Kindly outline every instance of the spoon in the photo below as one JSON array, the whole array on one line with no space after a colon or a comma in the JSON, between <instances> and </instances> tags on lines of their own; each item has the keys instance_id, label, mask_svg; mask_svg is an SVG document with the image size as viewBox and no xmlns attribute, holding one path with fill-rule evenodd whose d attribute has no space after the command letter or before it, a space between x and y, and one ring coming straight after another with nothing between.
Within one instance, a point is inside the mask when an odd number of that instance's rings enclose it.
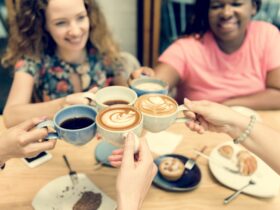
<instances>
[{"instance_id":1,"label":"spoon","mask_svg":"<svg viewBox=\"0 0 280 210\"><path fill-rule=\"evenodd\" d=\"M247 187L251 185L257 184L256 183L255 181L251 179L248 183L241 188L231 195L224 199L224 204L227 204L234 199Z\"/></svg>"}]
</instances>

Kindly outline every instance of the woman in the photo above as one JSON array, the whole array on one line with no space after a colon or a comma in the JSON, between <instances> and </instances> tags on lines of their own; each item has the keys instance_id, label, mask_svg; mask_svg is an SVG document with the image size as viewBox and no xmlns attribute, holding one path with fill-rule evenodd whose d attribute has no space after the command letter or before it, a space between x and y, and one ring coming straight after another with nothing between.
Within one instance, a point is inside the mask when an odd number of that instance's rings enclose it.
<instances>
[{"instance_id":1,"label":"woman","mask_svg":"<svg viewBox=\"0 0 280 210\"><path fill-rule=\"evenodd\" d=\"M184 97L194 100L208 100L218 102L227 105L241 105L257 109L280 109L280 62L279 58L280 50L280 41L279 30L274 26L269 23L250 20L260 10L261 0L197 0L194 9L194 15L187 27L186 36L179 39L172 44L159 58L159 63L155 68L155 76L167 81L171 87L177 87L177 99L179 103L183 103ZM154 75L152 69L142 68L132 74L132 78L138 77L142 73L150 75Z\"/></svg>"},{"instance_id":2,"label":"woman","mask_svg":"<svg viewBox=\"0 0 280 210\"><path fill-rule=\"evenodd\" d=\"M93 86L102 87L109 84L120 85L126 85L127 75L121 64L119 58L119 51L108 30L104 17L99 8L95 0L75 0L71 1L65 0L18 0L13 7L9 9L10 36L7 53L3 59L4 64L15 64L15 74L11 90L4 111L4 118L6 126L10 127L32 117L40 116L44 115L50 117L62 107L68 104L79 103L87 103L87 101L80 92L90 90ZM34 101L39 103L31 103Z\"/></svg>"}]
</instances>

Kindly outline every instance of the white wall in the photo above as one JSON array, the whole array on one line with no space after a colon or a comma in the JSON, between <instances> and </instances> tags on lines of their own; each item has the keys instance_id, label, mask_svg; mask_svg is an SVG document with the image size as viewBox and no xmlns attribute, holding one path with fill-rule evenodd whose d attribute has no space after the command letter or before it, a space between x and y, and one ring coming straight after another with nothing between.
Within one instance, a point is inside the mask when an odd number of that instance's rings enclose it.
<instances>
[{"instance_id":1,"label":"white wall","mask_svg":"<svg viewBox=\"0 0 280 210\"><path fill-rule=\"evenodd\" d=\"M129 52L136 56L137 54L137 25L136 27L137 21L137 0L98 0L100 6L106 17L107 22L114 37L120 46L121 50Z\"/></svg>"}]
</instances>

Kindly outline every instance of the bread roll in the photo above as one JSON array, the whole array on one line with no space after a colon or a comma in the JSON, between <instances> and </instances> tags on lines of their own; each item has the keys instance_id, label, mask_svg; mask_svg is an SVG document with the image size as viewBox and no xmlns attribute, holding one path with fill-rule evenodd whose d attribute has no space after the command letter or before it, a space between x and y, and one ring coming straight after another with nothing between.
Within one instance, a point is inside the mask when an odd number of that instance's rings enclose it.
<instances>
[{"instance_id":1,"label":"bread roll","mask_svg":"<svg viewBox=\"0 0 280 210\"><path fill-rule=\"evenodd\" d=\"M184 165L182 161L180 159L171 157L166 157L168 158L163 159L159 166L159 171L164 178L169 181L175 181L177 180L183 175L184 171Z\"/></svg>"}]
</instances>

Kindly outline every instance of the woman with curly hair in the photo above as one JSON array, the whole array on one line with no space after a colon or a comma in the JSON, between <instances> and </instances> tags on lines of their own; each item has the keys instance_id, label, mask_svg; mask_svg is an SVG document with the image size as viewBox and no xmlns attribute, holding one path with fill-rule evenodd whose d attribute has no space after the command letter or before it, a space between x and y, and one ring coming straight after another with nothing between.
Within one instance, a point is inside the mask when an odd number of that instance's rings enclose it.
<instances>
[{"instance_id":1,"label":"woman with curly hair","mask_svg":"<svg viewBox=\"0 0 280 210\"><path fill-rule=\"evenodd\" d=\"M15 73L12 86L4 112L5 123L9 127L30 118L43 115L52 117L54 113L66 104L79 103L86 103L86 99L82 98L81 92L90 90L93 86L101 87L112 84L115 85L125 85L127 80L128 74L124 69L120 61L118 48L108 30L105 19L96 1L92 0L15 0L7 3L9 15L10 35L7 51L2 61L5 65L15 65Z\"/></svg>"},{"instance_id":2,"label":"woman with curly hair","mask_svg":"<svg viewBox=\"0 0 280 210\"><path fill-rule=\"evenodd\" d=\"M240 105L249 107L255 109L280 109L280 39L279 30L271 24L266 22L251 20L254 15L259 11L261 4L261 0L197 0L194 6L194 14L187 26L187 30L184 36L174 42L159 58L159 63L155 68L155 74L150 68L143 68L134 72L132 78L137 77L142 73L153 74L169 83L171 87L177 87L177 97L178 102L182 103L184 97L194 100L208 100L218 102L227 105Z\"/></svg>"}]
</instances>

